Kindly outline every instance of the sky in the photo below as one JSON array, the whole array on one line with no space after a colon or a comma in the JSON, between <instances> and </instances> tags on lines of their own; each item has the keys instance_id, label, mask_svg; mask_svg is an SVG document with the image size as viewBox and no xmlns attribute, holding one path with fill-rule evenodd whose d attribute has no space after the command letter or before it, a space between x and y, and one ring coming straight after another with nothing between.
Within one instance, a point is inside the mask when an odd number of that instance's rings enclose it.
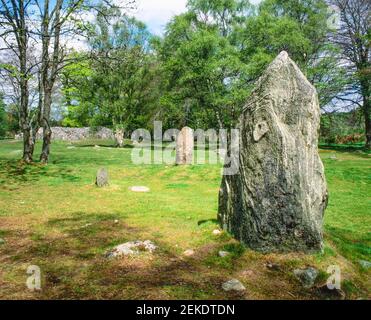
<instances>
[{"instance_id":1,"label":"sky","mask_svg":"<svg viewBox=\"0 0 371 320\"><path fill-rule=\"evenodd\" d=\"M186 11L186 6L187 0L137 0L137 8L135 11L134 16L145 23L148 27L151 32L157 35L162 35L164 31L165 26L171 19L175 15L181 14ZM250 2L255 4L261 1L259 0L250 0Z\"/></svg>"}]
</instances>

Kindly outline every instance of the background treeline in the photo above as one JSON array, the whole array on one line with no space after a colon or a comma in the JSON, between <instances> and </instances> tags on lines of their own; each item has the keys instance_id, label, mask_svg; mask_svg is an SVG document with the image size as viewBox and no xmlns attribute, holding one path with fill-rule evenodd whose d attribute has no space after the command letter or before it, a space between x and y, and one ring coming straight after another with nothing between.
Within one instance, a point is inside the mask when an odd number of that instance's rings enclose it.
<instances>
[{"instance_id":1,"label":"background treeline","mask_svg":"<svg viewBox=\"0 0 371 320\"><path fill-rule=\"evenodd\" d=\"M50 123L73 127L90 126L94 127L105 126L112 127L118 135L130 136L131 132L138 128L152 129L154 119L163 121L165 128L180 128L185 125L196 128L229 128L234 126L250 94L255 82L262 72L280 51L286 50L318 90L320 102L324 115L322 119L321 140L327 143L342 143L365 142L368 148L371 143L370 102L370 53L369 2L361 0L336 0L331 2L322 0L265 0L255 7L245 0L188 0L187 12L174 17L168 24L163 38L151 34L143 23L113 7L101 4L95 15L95 20L78 27L88 40L85 50L69 51L67 58L68 63L62 63L53 88L54 110L50 116ZM1 134L17 129L14 125L4 124L8 120L15 121L14 111L18 108L12 103L5 109L0 107Z\"/></svg>"}]
</instances>

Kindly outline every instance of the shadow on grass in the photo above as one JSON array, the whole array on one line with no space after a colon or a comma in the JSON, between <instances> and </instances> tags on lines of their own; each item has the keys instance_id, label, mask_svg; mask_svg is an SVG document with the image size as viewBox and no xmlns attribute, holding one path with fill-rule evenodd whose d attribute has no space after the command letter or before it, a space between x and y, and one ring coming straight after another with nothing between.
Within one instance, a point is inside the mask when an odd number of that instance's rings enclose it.
<instances>
[{"instance_id":1,"label":"shadow on grass","mask_svg":"<svg viewBox=\"0 0 371 320\"><path fill-rule=\"evenodd\" d=\"M338 249L340 253L348 259L352 261L359 259L369 260L371 255L371 234L369 233L363 236L351 236L355 234L349 231L350 230L339 228L326 226L326 234L330 241L334 243Z\"/></svg>"},{"instance_id":2,"label":"shadow on grass","mask_svg":"<svg viewBox=\"0 0 371 320\"><path fill-rule=\"evenodd\" d=\"M362 151L366 153L370 153L371 151L365 148L365 144L351 144L347 145L331 144L319 144L319 148L325 150L334 150L340 152L351 152Z\"/></svg>"},{"instance_id":3,"label":"shadow on grass","mask_svg":"<svg viewBox=\"0 0 371 320\"><path fill-rule=\"evenodd\" d=\"M53 166L52 168L39 163L27 164L21 161L11 160L0 160L0 181L5 185L19 184L39 181L42 177L61 178L68 182L80 181L80 178L70 173L73 171L70 169L58 167Z\"/></svg>"}]
</instances>

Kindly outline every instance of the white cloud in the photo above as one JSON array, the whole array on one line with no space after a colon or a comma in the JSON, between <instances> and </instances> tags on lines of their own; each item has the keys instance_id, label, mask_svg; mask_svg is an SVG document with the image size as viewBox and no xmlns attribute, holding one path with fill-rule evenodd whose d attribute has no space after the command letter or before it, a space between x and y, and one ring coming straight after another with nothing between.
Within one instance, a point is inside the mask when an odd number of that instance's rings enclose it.
<instances>
[{"instance_id":1,"label":"white cloud","mask_svg":"<svg viewBox=\"0 0 371 320\"><path fill-rule=\"evenodd\" d=\"M150 30L152 32L158 35L162 34L166 25L171 19L174 16L182 13L186 11L186 6L187 0L137 0L137 9L134 15L136 18L146 23Z\"/></svg>"},{"instance_id":2,"label":"white cloud","mask_svg":"<svg viewBox=\"0 0 371 320\"><path fill-rule=\"evenodd\" d=\"M137 9L134 14L136 18L144 22L148 27L151 32L157 35L162 35L164 31L166 24L170 21L173 16L180 14L186 11L187 0L137 0ZM251 3L256 4L262 0L250 0Z\"/></svg>"}]
</instances>

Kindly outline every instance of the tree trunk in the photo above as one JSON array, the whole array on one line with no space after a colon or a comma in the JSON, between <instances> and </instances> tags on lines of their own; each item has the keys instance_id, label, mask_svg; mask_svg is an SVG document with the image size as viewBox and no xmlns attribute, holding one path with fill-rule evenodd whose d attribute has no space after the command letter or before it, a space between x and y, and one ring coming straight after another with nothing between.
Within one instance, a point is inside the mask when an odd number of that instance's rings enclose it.
<instances>
[{"instance_id":1,"label":"tree trunk","mask_svg":"<svg viewBox=\"0 0 371 320\"><path fill-rule=\"evenodd\" d=\"M124 145L124 130L122 129L116 129L114 134L116 142L116 146L119 148L122 148Z\"/></svg>"},{"instance_id":2,"label":"tree trunk","mask_svg":"<svg viewBox=\"0 0 371 320\"><path fill-rule=\"evenodd\" d=\"M366 141L366 146L365 144L366 149L371 149L371 114L370 93L370 88L368 79L365 76L361 81L361 89L363 100L363 110L365 121Z\"/></svg>"},{"instance_id":3,"label":"tree trunk","mask_svg":"<svg viewBox=\"0 0 371 320\"><path fill-rule=\"evenodd\" d=\"M365 99L367 100L364 100L364 113L365 121L366 139L366 149L371 149L371 107L369 99Z\"/></svg>"},{"instance_id":4,"label":"tree trunk","mask_svg":"<svg viewBox=\"0 0 371 320\"><path fill-rule=\"evenodd\" d=\"M49 122L52 98L52 89L50 88L46 88L44 92L44 105L42 118L43 136L43 140L42 151L40 157L40 161L43 163L47 163L49 159L50 148L52 131L51 130Z\"/></svg>"}]
</instances>

